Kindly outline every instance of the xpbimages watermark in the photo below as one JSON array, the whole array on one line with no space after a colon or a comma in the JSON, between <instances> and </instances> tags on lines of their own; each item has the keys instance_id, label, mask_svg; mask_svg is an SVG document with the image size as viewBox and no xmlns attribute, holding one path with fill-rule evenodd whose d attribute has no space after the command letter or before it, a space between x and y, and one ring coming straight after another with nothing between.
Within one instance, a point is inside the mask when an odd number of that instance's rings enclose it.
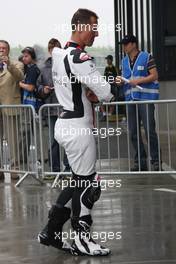
<instances>
[{"instance_id":1,"label":"xpbimages watermark","mask_svg":"<svg viewBox=\"0 0 176 264\"><path fill-rule=\"evenodd\" d=\"M102 139L106 139L108 137L117 136L121 136L122 132L122 128L111 128L113 127L105 128L94 128L92 129L88 127L77 127L79 128L72 127L71 125L68 127L58 127L57 132L59 135L64 136L84 136L91 135L99 137Z\"/></svg>"},{"instance_id":2,"label":"xpbimages watermark","mask_svg":"<svg viewBox=\"0 0 176 264\"><path fill-rule=\"evenodd\" d=\"M97 181L97 180L92 181L84 179L83 179L79 181L72 178L68 179L70 180L63 180L59 181L55 184L55 188L58 187L62 190L68 187L73 188L77 187L81 188L84 187L88 188L89 187L96 188L100 187L102 191L106 191L107 189L120 188L122 187L122 180L120 179L114 179L116 180L111 179L107 180L105 179L101 179Z\"/></svg>"},{"instance_id":3,"label":"xpbimages watermark","mask_svg":"<svg viewBox=\"0 0 176 264\"><path fill-rule=\"evenodd\" d=\"M82 23L75 25L77 24L72 24L65 23L61 24L55 24L53 27L55 32L60 33L65 33L73 31L71 32L73 32L77 30L80 31L95 31L93 32L99 31L101 34L114 33L114 31L119 32L122 30L122 25L119 23L114 25L113 23L109 23L91 24L86 24Z\"/></svg>"},{"instance_id":4,"label":"xpbimages watermark","mask_svg":"<svg viewBox=\"0 0 176 264\"><path fill-rule=\"evenodd\" d=\"M62 75L64 76L59 76L58 73L53 71L53 81L55 85L66 85L68 82L72 84L75 84L79 82L82 83L84 83L89 86L89 85L94 84L99 84L102 86L106 86L108 81L109 84L113 84L115 83L120 85L122 82L122 80L117 78L116 79L112 76L108 76L108 78L105 76L98 74L92 75L92 73L96 72L97 70L95 65L92 61L90 64L91 70L88 74L90 74L91 75L82 75L82 76L78 74L79 75L75 76L71 74L68 75L70 76Z\"/></svg>"},{"instance_id":5,"label":"xpbimages watermark","mask_svg":"<svg viewBox=\"0 0 176 264\"><path fill-rule=\"evenodd\" d=\"M79 236L80 236L80 239L84 239L86 238L90 239L91 238L96 241L96 240L100 240L102 244L103 243L107 242L109 240L121 240L122 238L122 232L96 232L94 231L90 233L92 234L85 232L81 232ZM75 239L77 235L76 231L69 230L69 232L55 233L55 240L69 240L67 239L73 240Z\"/></svg>"}]
</instances>

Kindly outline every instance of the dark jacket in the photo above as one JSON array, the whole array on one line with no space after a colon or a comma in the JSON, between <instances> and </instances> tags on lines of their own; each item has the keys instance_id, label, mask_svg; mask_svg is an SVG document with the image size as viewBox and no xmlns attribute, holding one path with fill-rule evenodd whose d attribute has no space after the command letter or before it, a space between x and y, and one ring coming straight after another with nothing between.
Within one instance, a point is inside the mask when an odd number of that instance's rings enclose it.
<instances>
[{"instance_id":1,"label":"dark jacket","mask_svg":"<svg viewBox=\"0 0 176 264\"><path fill-rule=\"evenodd\" d=\"M35 64L28 64L25 70L25 74L24 83L27 84L34 85L36 87L37 80L40 74L40 71L37 65ZM41 100L38 100L37 96L36 98L36 92L34 91L29 91L25 89L23 89L22 92L22 103L25 105L32 105L35 109L37 112L41 104Z\"/></svg>"},{"instance_id":2,"label":"dark jacket","mask_svg":"<svg viewBox=\"0 0 176 264\"><path fill-rule=\"evenodd\" d=\"M57 97L56 99L55 91L53 90L51 90L51 93L47 94L44 93L44 86L47 86L54 87L53 81L52 78L52 59L50 56L45 62L45 64L43 68L41 69L41 73L38 79L37 84L37 96L43 100L44 104L57 104L58 102ZM50 114L53 115L58 115L58 111L56 109L52 108Z\"/></svg>"},{"instance_id":3,"label":"dark jacket","mask_svg":"<svg viewBox=\"0 0 176 264\"><path fill-rule=\"evenodd\" d=\"M106 66L104 73L104 75L106 78L107 83L109 81L108 78L110 77L114 77L114 80L116 78L118 74L117 71L116 67L113 65L108 65L110 66Z\"/></svg>"}]
</instances>

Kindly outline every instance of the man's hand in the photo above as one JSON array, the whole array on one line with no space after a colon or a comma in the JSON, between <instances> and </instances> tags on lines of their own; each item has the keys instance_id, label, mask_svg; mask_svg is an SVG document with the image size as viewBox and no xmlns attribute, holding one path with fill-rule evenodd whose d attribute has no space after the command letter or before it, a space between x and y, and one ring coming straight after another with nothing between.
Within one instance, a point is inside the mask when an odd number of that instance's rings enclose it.
<instances>
[{"instance_id":1,"label":"man's hand","mask_svg":"<svg viewBox=\"0 0 176 264\"><path fill-rule=\"evenodd\" d=\"M124 84L124 82L121 77L122 76L117 76L115 80L115 84L116 82L117 86L120 86Z\"/></svg>"},{"instance_id":2,"label":"man's hand","mask_svg":"<svg viewBox=\"0 0 176 264\"><path fill-rule=\"evenodd\" d=\"M135 80L130 80L129 83L131 86L136 86L140 84L138 79L133 79Z\"/></svg>"},{"instance_id":3,"label":"man's hand","mask_svg":"<svg viewBox=\"0 0 176 264\"><path fill-rule=\"evenodd\" d=\"M53 88L52 88L48 86L44 86L43 90L44 92L44 94L48 94L52 92Z\"/></svg>"},{"instance_id":4,"label":"man's hand","mask_svg":"<svg viewBox=\"0 0 176 264\"><path fill-rule=\"evenodd\" d=\"M19 84L20 88L31 92L35 90L35 85L29 84L25 84L24 80L22 81L20 81Z\"/></svg>"},{"instance_id":5,"label":"man's hand","mask_svg":"<svg viewBox=\"0 0 176 264\"><path fill-rule=\"evenodd\" d=\"M98 103L99 101L96 95L89 89L87 89L86 94L86 96L91 103Z\"/></svg>"},{"instance_id":6,"label":"man's hand","mask_svg":"<svg viewBox=\"0 0 176 264\"><path fill-rule=\"evenodd\" d=\"M20 88L22 88L23 84L24 84L24 80L20 81L19 84Z\"/></svg>"},{"instance_id":7,"label":"man's hand","mask_svg":"<svg viewBox=\"0 0 176 264\"><path fill-rule=\"evenodd\" d=\"M5 63L5 64L9 65L10 61L9 62L9 57L7 56L1 56L1 62Z\"/></svg>"}]
</instances>

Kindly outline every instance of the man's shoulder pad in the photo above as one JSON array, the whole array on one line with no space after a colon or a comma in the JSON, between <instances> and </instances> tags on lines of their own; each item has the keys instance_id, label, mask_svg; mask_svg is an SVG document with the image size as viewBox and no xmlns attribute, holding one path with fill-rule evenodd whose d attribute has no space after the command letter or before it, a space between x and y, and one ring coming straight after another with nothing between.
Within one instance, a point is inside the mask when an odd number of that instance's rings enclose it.
<instances>
[{"instance_id":1,"label":"man's shoulder pad","mask_svg":"<svg viewBox=\"0 0 176 264\"><path fill-rule=\"evenodd\" d=\"M70 53L70 55L73 55L73 63L84 63L85 61L92 60L92 57L86 53L86 52L79 49L73 49Z\"/></svg>"}]
</instances>

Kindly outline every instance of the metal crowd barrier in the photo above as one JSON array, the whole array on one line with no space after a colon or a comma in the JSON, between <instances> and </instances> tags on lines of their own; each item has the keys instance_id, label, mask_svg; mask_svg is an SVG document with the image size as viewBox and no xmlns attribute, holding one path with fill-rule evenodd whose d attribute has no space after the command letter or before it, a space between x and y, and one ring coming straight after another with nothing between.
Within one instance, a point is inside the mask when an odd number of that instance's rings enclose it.
<instances>
[{"instance_id":1,"label":"metal crowd barrier","mask_svg":"<svg viewBox=\"0 0 176 264\"><path fill-rule=\"evenodd\" d=\"M175 110L176 100L159 100L161 101L127 102L117 102L98 104L94 106L94 129L92 133L94 134L97 146L97 172L104 175L110 174L113 175L129 175L133 174L138 175L156 175L167 174L175 176L176 172L176 119ZM32 106L17 105L11 106L0 105L0 136L1 140L0 145L0 171L5 173L16 174L20 176L19 181L15 184L18 186L30 175L41 183L47 177L53 176L53 186L55 186L60 178L65 175L72 175L69 171L69 165L65 154L63 148L58 145L54 138L54 125L62 110L59 104L51 105L44 105L40 108L38 117ZM139 169L136 171L132 171L135 153L134 148L134 142L132 143L132 138L134 141L134 136L130 129L131 111L134 111L133 118L135 118L136 128L133 126L136 131L136 147L137 151L136 158L139 164ZM147 168L144 172L141 167L141 144L140 137L144 143L146 157L146 164ZM152 115L150 114L151 106L155 106L154 116L155 132L155 140L150 132ZM155 171L152 164L153 152L157 153L158 164L159 168ZM139 111L141 107L145 110L146 121L144 125L140 120Z\"/></svg>"},{"instance_id":2,"label":"metal crowd barrier","mask_svg":"<svg viewBox=\"0 0 176 264\"><path fill-rule=\"evenodd\" d=\"M167 174L175 176L176 172L176 161L175 157L176 153L176 118L175 114L176 100L160 100L156 101L117 102L98 104L94 106L94 128L93 133L95 137L97 146L97 172L102 175L108 175L106 174L117 175L156 175ZM58 180L64 175L72 175L68 171L64 171L66 166L64 150L60 147L57 150L56 142L53 143L53 136L54 132L53 123L58 117L61 110L60 106L56 104L57 105L43 105L40 109L39 113L41 168L41 173L44 178L50 175L54 175L55 179L52 186L56 186ZM136 159L138 160L139 168L137 171L131 171L134 164L134 159L135 153L132 144L132 140L133 134L130 129L130 125L131 111L135 111L137 155ZM141 145L140 138L142 138L146 154L146 162L147 170L143 171L141 167L140 153L141 149ZM151 130L151 123L152 115L150 115L151 107L153 104L155 108L154 114L155 124L155 141L152 137ZM157 171L154 170L152 162L153 150L158 153L157 158L159 167ZM145 109L146 119L145 125L140 121L139 110L142 106ZM58 153L58 161L60 165L59 169L53 167L55 158L53 153ZM153 147L157 139L156 149ZM56 147L56 152L53 152L54 147Z\"/></svg>"},{"instance_id":3,"label":"metal crowd barrier","mask_svg":"<svg viewBox=\"0 0 176 264\"><path fill-rule=\"evenodd\" d=\"M36 124L35 111L32 106L16 105L0 105L0 171L11 175L11 177L19 177L19 179L15 186L18 186L30 175L35 179L41 183L41 181L39 178L38 168L37 147Z\"/></svg>"},{"instance_id":4,"label":"metal crowd barrier","mask_svg":"<svg viewBox=\"0 0 176 264\"><path fill-rule=\"evenodd\" d=\"M106 116L106 120L104 123L100 122L99 111L96 112L96 126L100 130L102 127L108 130L112 128L119 128L121 133L114 141L112 136L107 135L106 141L98 137L97 141L98 161L98 165L100 172L103 168L104 159L106 162L106 169L110 171L117 171L121 174L131 173L138 174L165 174L176 173L176 161L175 157L176 151L176 125L175 108L176 100L160 100L156 101L139 101L104 103ZM152 148L151 143L154 142L150 133L151 131L151 124L150 107L154 104L154 114L156 137L158 142L157 146L159 170L155 172L152 167ZM130 130L129 123L131 116L130 111L135 111L137 144L138 155L137 158L139 162L139 170L134 172L131 171L134 161L134 148L131 143L133 135ZM147 171L142 171L140 167L141 160L140 159L140 138L141 136L145 148L147 164ZM139 110L142 106L145 110L146 114L146 131L144 128L144 124L140 121ZM114 118L109 115L110 107L114 107ZM104 149L107 149L106 155L103 156Z\"/></svg>"}]
</instances>

